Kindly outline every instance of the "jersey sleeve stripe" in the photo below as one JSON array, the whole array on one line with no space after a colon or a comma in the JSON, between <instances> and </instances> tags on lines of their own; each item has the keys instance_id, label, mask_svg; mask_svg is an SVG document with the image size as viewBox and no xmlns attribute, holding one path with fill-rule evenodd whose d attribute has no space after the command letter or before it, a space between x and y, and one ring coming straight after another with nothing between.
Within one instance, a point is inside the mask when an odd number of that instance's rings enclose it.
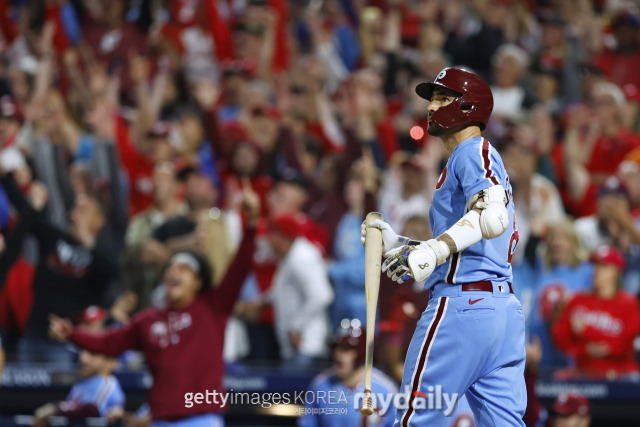
<instances>
[{"instance_id":1,"label":"jersey sleeve stripe","mask_svg":"<svg viewBox=\"0 0 640 427\"><path fill-rule=\"evenodd\" d=\"M495 185L499 185L499 182L493 173L491 169L491 164L490 153L491 147L488 141L484 138L482 138L481 151L482 152L483 166L485 173L484 177L488 179Z\"/></svg>"}]
</instances>

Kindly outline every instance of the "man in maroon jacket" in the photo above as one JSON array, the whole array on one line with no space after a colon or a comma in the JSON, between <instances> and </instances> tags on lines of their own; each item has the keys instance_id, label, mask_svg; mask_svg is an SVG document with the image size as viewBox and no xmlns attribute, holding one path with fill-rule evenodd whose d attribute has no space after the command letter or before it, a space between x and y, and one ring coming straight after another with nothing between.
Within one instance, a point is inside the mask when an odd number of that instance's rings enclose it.
<instances>
[{"instance_id":1,"label":"man in maroon jacket","mask_svg":"<svg viewBox=\"0 0 640 427\"><path fill-rule=\"evenodd\" d=\"M50 315L50 336L61 342L69 341L92 352L115 356L127 349L138 349L144 353L154 381L148 399L153 419L152 425L168 425L180 419L181 425L223 425L222 414L226 408L226 401L220 397L223 392L224 364L222 354L225 327L246 276L250 270L247 265L253 257L255 229L259 214L259 200L256 194L245 190L244 210L247 220L247 228L237 253L220 285L212 290L212 270L204 257L196 253L182 252L175 255L168 261L163 280L167 293L167 306L161 309L149 308L137 314L127 326L111 329L105 333L92 333L72 327L71 321ZM187 396L201 393L206 397L196 404L187 402Z\"/></svg>"}]
</instances>

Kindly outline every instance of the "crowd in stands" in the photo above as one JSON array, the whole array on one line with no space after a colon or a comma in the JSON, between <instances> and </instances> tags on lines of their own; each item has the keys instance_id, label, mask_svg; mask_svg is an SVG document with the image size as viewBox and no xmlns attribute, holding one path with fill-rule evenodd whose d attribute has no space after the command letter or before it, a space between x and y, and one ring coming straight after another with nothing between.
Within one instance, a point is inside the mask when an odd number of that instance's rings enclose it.
<instances>
[{"instance_id":1,"label":"crowd in stands","mask_svg":"<svg viewBox=\"0 0 640 427\"><path fill-rule=\"evenodd\" d=\"M224 359L308 368L331 359L329 338L345 318L365 322L364 249L360 243L360 225L367 212L380 211L396 231L420 241L431 237L428 213L431 199L447 160L441 142L426 134L427 102L414 94L416 83L433 80L443 67L457 65L474 70L490 83L495 100L492 118L483 134L501 153L513 187L519 239L513 259L514 287L527 317L528 376L551 372L558 378L639 379L635 342L640 328L640 11L635 1L619 0L0 0L0 341L9 361L73 363L77 353L50 338L50 315L80 324L88 306L101 312L100 323L127 328L144 308L164 306L175 290L165 280L176 254L197 253L212 267L212 287L220 285L234 265L246 279L224 310L230 313L224 345ZM399 382L408 341L430 294L417 282L398 286L384 278L380 298L377 364ZM253 251L237 252L247 234L246 194L260 201ZM81 371L111 370L110 360L80 352ZM138 366L126 354L118 360L124 368Z\"/></svg>"}]
</instances>

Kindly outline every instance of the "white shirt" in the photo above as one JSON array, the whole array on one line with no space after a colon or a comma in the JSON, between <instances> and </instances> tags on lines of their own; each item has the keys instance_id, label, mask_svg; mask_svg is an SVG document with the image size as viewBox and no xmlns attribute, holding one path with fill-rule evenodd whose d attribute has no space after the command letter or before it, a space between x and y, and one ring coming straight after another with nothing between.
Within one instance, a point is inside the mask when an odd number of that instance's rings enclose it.
<instances>
[{"instance_id":1,"label":"white shirt","mask_svg":"<svg viewBox=\"0 0 640 427\"><path fill-rule=\"evenodd\" d=\"M524 91L521 87L517 86L509 88L499 88L494 86L491 88L494 99L494 104L493 113L503 116L509 117L518 114L521 110L525 95Z\"/></svg>"},{"instance_id":2,"label":"white shirt","mask_svg":"<svg viewBox=\"0 0 640 427\"><path fill-rule=\"evenodd\" d=\"M276 334L280 345L282 359L287 359L296 354L289 341L289 332L298 331L301 335L302 341L298 352L304 355L314 357L321 357L325 355L327 350L327 341L330 331L328 311L329 306L333 299L333 291L328 279L325 262L319 249L307 240L303 238L296 238L287 255L280 262L273 280L271 295L271 301L274 309Z\"/></svg>"},{"instance_id":3,"label":"white shirt","mask_svg":"<svg viewBox=\"0 0 640 427\"><path fill-rule=\"evenodd\" d=\"M430 201L424 192L420 192L413 195L407 199L403 198L401 182L389 172L387 172L379 193L379 207L380 211L384 216L385 221L399 234L402 230L407 219L415 215L424 216L428 215L430 205Z\"/></svg>"}]
</instances>

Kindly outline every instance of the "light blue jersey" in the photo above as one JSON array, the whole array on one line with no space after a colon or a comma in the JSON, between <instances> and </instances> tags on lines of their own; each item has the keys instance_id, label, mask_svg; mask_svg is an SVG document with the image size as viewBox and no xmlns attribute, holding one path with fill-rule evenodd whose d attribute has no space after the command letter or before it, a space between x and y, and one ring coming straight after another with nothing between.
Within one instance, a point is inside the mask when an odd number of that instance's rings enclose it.
<instances>
[{"instance_id":1,"label":"light blue jersey","mask_svg":"<svg viewBox=\"0 0 640 427\"><path fill-rule=\"evenodd\" d=\"M365 420L359 411L362 400L362 391L364 387L364 382L360 383L355 389L351 389L344 385L335 374L334 370L330 369L318 375L312 382L309 389L314 397L307 400L303 415L298 421L298 427L349 427L365 425L373 427L391 427L394 421L396 408L392 405L398 394L398 388L392 380L380 371L374 368L372 375L372 390L375 412Z\"/></svg>"},{"instance_id":2,"label":"light blue jersey","mask_svg":"<svg viewBox=\"0 0 640 427\"><path fill-rule=\"evenodd\" d=\"M436 186L430 213L430 221L434 237L444 233L465 215L467 202L477 193L494 185L501 185L506 189L509 227L501 236L490 240L484 239L459 253L453 254L446 263L437 267L424 286L431 291L431 298L418 323L406 356L401 390L408 390L408 404L398 410L394 427L427 426L447 426L456 420L438 403L443 400L436 397L427 400L429 405L418 406L419 399L440 386L443 398L459 398L464 395L478 427L501 426L524 427L523 417L526 406L526 388L524 378L525 354L525 321L521 305L506 283L512 283L512 270L510 262L518 240L517 225L514 212L512 190L501 157L483 137L475 137L460 143L454 150ZM491 282L482 290L458 285L481 281ZM470 425L470 418L460 420L463 425Z\"/></svg>"},{"instance_id":3,"label":"light blue jersey","mask_svg":"<svg viewBox=\"0 0 640 427\"><path fill-rule=\"evenodd\" d=\"M441 282L456 284L482 281L505 282L512 282L511 258L517 244L518 236L511 186L501 157L484 137L474 137L459 144L454 150L438 181L429 214L430 223L435 237L444 233L465 215L467 202L477 193L494 185L501 184L507 192L507 205L510 221L508 229L500 236L490 240L484 239L461 252L453 254L445 263L437 267L424 285L428 289Z\"/></svg>"},{"instance_id":4,"label":"light blue jersey","mask_svg":"<svg viewBox=\"0 0 640 427\"><path fill-rule=\"evenodd\" d=\"M125 396L117 379L113 376L107 376L96 375L76 383L72 388L65 402L69 409L82 406L88 404L93 404L98 410L101 417L106 416L108 411L114 407L124 407Z\"/></svg>"}]
</instances>

